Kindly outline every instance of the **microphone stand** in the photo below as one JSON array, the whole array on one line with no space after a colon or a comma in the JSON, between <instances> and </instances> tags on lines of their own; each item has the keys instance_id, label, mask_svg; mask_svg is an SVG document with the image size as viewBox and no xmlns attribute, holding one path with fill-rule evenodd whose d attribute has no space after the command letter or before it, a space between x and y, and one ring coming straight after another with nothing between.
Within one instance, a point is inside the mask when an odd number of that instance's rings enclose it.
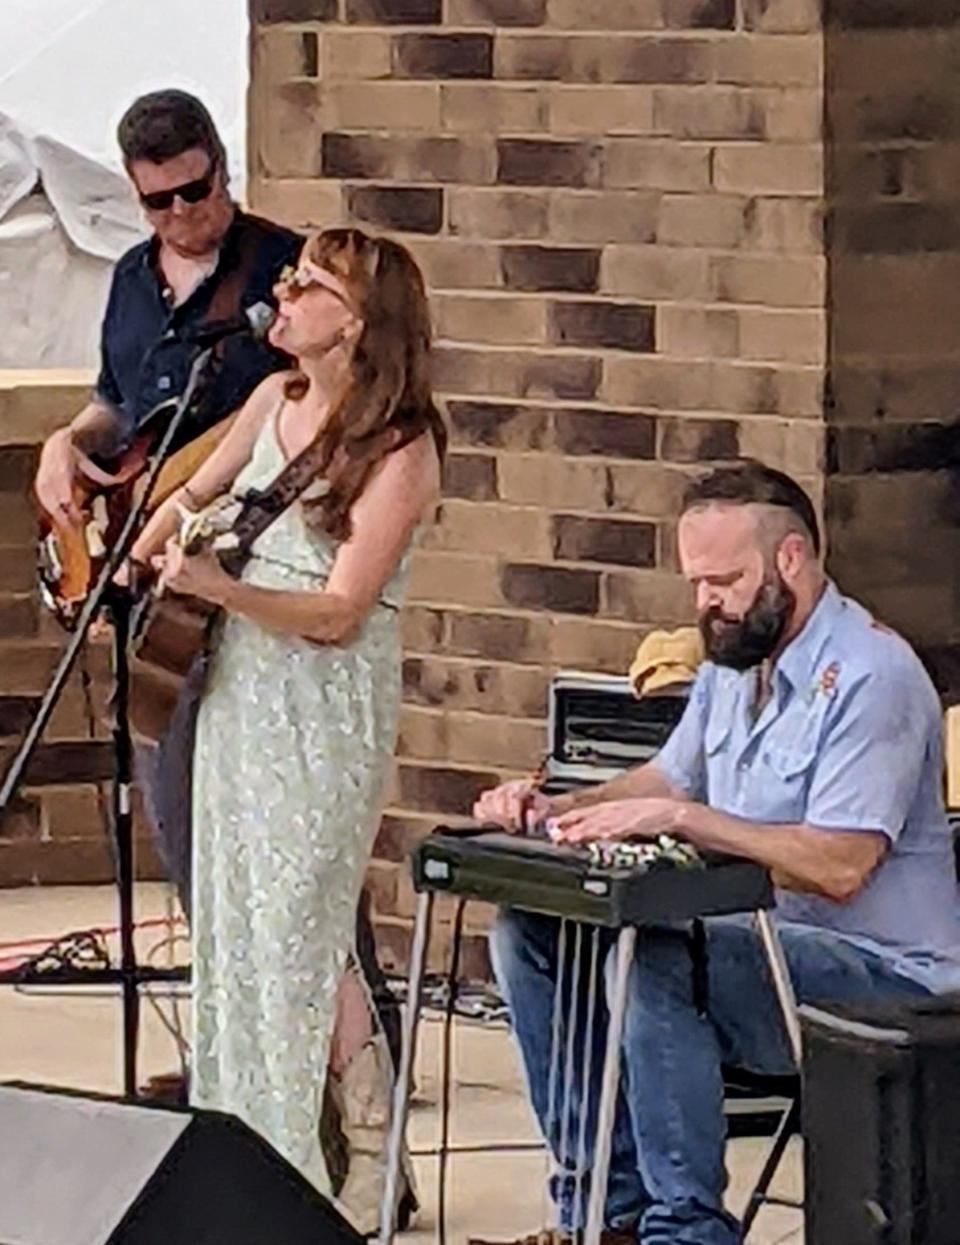
<instances>
[{"instance_id":1,"label":"microphone stand","mask_svg":"<svg viewBox=\"0 0 960 1245\"><path fill-rule=\"evenodd\" d=\"M133 750L128 711L131 593L114 585L114 576L127 557L138 532L158 478L203 381L215 348L212 344L195 356L186 385L152 458L139 499L134 503L81 611L76 624L35 715L4 776L0 792L0 818L6 812L28 770L29 763L74 666L95 617L105 605L113 623L114 639L115 723L112 734L115 761L112 785L112 803L120 934L120 968L64 970L38 974L36 982L64 984L120 984L123 1008L123 1081L125 1098L137 1100L137 1060L140 1014L139 985L145 982L183 980L184 969L139 968L134 943L134 872L132 808ZM23 984L26 979L20 968L0 973L0 984Z\"/></svg>"}]
</instances>

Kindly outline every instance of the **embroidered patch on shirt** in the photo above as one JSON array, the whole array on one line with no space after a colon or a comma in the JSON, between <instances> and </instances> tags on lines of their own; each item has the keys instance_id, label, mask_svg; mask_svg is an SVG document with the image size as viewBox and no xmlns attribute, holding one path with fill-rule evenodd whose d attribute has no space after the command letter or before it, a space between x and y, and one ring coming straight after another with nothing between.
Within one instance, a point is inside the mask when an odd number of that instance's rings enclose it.
<instances>
[{"instance_id":1,"label":"embroidered patch on shirt","mask_svg":"<svg viewBox=\"0 0 960 1245\"><path fill-rule=\"evenodd\" d=\"M823 672L816 689L819 693L829 697L833 695L835 691L838 677L840 672L840 664L835 661L830 663Z\"/></svg>"}]
</instances>

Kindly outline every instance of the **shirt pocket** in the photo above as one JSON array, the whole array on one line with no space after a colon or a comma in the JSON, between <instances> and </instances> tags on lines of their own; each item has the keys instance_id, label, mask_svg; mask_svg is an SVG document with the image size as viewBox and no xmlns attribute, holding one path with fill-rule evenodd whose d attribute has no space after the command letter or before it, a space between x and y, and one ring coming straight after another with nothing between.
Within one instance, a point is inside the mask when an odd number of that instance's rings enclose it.
<instances>
[{"instance_id":1,"label":"shirt pocket","mask_svg":"<svg viewBox=\"0 0 960 1245\"><path fill-rule=\"evenodd\" d=\"M769 820L800 823L805 817L809 791L820 752L820 739L825 705L817 705L806 715L791 715L774 737L762 741L759 748L760 765L755 770L759 783L753 794L764 807L761 816Z\"/></svg>"},{"instance_id":2,"label":"shirt pocket","mask_svg":"<svg viewBox=\"0 0 960 1245\"><path fill-rule=\"evenodd\" d=\"M814 764L817 754L816 739L804 745L799 744L792 746L770 745L762 749L763 760L768 768L779 781L787 783L804 777Z\"/></svg>"}]
</instances>

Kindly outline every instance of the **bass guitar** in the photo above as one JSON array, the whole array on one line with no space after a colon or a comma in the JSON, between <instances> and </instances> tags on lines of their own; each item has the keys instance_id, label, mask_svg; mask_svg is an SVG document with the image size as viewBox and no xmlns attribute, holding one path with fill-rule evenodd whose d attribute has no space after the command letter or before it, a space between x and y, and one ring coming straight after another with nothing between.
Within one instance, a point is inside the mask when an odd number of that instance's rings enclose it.
<instances>
[{"instance_id":1,"label":"bass guitar","mask_svg":"<svg viewBox=\"0 0 960 1245\"><path fill-rule=\"evenodd\" d=\"M61 516L51 515L38 504L40 528L38 556L38 585L41 598L64 628L71 631L136 498L158 434L148 429L116 462L103 467L113 478L113 484L104 486L82 478L74 484L73 501L83 520L78 526L64 522ZM224 437L234 417L230 415L180 449L165 463L149 500L147 513L159 506L170 494L187 482Z\"/></svg>"}]
</instances>

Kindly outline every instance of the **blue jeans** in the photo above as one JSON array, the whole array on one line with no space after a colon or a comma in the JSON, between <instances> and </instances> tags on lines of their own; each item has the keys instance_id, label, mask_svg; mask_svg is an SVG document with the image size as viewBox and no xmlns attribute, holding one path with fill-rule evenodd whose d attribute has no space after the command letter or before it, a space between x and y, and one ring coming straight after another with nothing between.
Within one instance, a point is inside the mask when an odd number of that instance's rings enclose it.
<instances>
[{"instance_id":1,"label":"blue jeans","mask_svg":"<svg viewBox=\"0 0 960 1245\"><path fill-rule=\"evenodd\" d=\"M766 959L748 917L725 917L706 920L706 1010L702 1016L697 1010L689 935L677 928L641 929L629 979L623 1045L623 1072L614 1129L605 1223L615 1228L636 1224L642 1245L736 1245L742 1239L738 1222L722 1208L725 1186L722 1064L783 1076L795 1070ZM584 1224L588 1180L577 1181L578 1155L568 1142L586 1116L586 1169L590 1168L608 1013L599 1005L592 1033L584 1033L588 955L582 954L579 974L571 974L573 937L568 926L564 952L566 982L574 976L578 1005L573 1035L567 1029L569 997L564 990L559 1049L572 1039L574 1077L565 1148L557 1094L551 1107L550 1057L553 1040L555 986L560 957L560 922L553 918L508 909L502 912L490 938L495 972L511 1012L535 1112L558 1165L550 1186L562 1226L572 1230ZM865 1001L924 995L926 989L893 973L883 960L826 930L781 922L778 927L799 1002ZM609 962L612 934L600 931L601 953Z\"/></svg>"},{"instance_id":2,"label":"blue jeans","mask_svg":"<svg viewBox=\"0 0 960 1245\"><path fill-rule=\"evenodd\" d=\"M192 859L192 762L197 718L207 676L209 657L203 653L194 663L185 679L166 733L157 744L136 743L134 755L136 777L143 796L147 820L152 830L154 842L171 882L175 885L184 914L189 921L191 910ZM229 764L225 751L224 763Z\"/></svg>"}]
</instances>

